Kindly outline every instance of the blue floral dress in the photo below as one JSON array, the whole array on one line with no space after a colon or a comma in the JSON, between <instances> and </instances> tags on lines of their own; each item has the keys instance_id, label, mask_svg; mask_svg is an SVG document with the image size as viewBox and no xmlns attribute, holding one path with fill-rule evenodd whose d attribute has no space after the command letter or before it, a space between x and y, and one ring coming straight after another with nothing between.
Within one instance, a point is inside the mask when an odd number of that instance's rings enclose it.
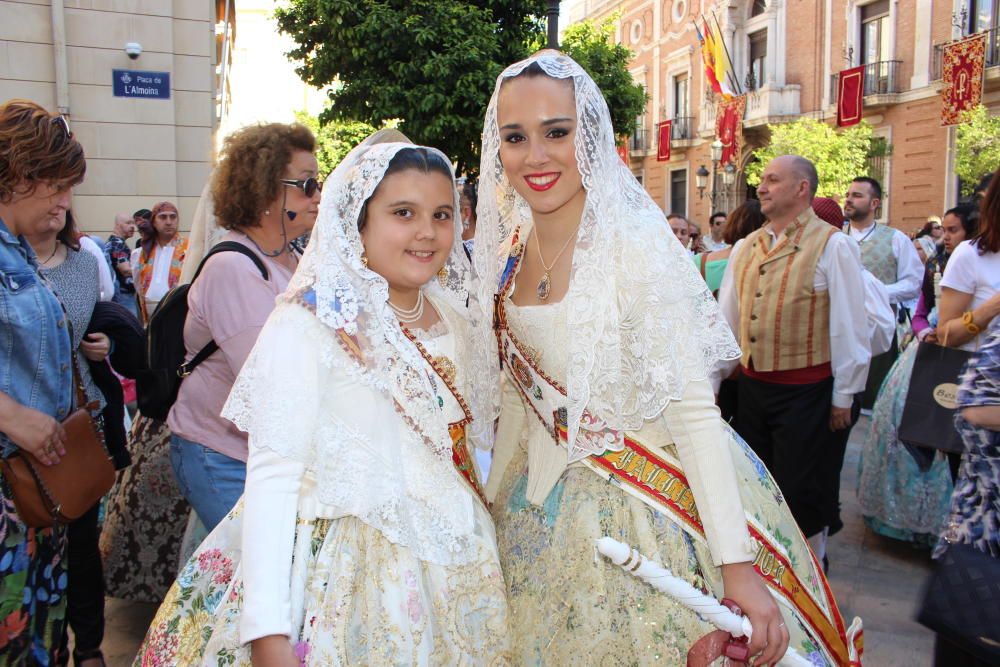
<instances>
[{"instance_id":1,"label":"blue floral dress","mask_svg":"<svg viewBox=\"0 0 1000 667\"><path fill-rule=\"evenodd\" d=\"M942 554L948 543L970 544L994 557L1000 557L1000 432L972 425L957 412L955 418L956 427L962 437L965 447L952 499L948 525L935 552L935 556ZM957 399L959 408L1000 405L1000 320L994 320L983 345L970 359L962 377Z\"/></svg>"},{"instance_id":2,"label":"blue floral dress","mask_svg":"<svg viewBox=\"0 0 1000 667\"><path fill-rule=\"evenodd\" d=\"M896 434L901 421L918 348L913 342L900 355L888 373L878 394L859 460L857 493L866 525L875 532L887 537L910 542L930 548L936 543L947 518L953 487L947 458L941 451L935 452L930 469L922 470Z\"/></svg>"}]
</instances>

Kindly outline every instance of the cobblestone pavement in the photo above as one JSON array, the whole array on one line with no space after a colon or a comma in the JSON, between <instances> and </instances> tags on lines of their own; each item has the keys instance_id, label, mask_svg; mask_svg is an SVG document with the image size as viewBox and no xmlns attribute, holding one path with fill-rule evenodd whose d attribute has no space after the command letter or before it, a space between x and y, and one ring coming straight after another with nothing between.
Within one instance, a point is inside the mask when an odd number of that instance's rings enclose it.
<instances>
[{"instance_id":1,"label":"cobblestone pavement","mask_svg":"<svg viewBox=\"0 0 1000 667\"><path fill-rule=\"evenodd\" d=\"M912 620L922 584L930 569L929 553L874 534L864 527L855 492L860 439L869 421L863 417L852 434L842 475L842 512L845 528L830 540L830 582L843 614L848 621L857 614L864 620L865 651L864 664L871 667L930 667L932 659L933 634ZM114 667L129 666L157 606L109 599L106 611L107 629L104 647L108 664Z\"/></svg>"}]
</instances>

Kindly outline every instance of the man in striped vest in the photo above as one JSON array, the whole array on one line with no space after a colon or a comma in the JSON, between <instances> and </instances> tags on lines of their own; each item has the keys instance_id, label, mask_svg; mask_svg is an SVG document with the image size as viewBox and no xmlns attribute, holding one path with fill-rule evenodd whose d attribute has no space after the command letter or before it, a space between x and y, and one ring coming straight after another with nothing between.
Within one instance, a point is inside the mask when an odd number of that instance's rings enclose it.
<instances>
[{"instance_id":1,"label":"man in striped vest","mask_svg":"<svg viewBox=\"0 0 1000 667\"><path fill-rule=\"evenodd\" d=\"M839 479L848 436L860 408L856 396L864 389L870 353L859 245L815 215L811 203L819 182L814 165L803 157L790 155L776 158L765 167L757 192L768 223L738 243L733 249L720 292L720 305L741 346L737 429L771 471L801 529L811 542L818 558L825 558L826 537L842 527L839 517Z\"/></svg>"},{"instance_id":2,"label":"man in striped vest","mask_svg":"<svg viewBox=\"0 0 1000 667\"><path fill-rule=\"evenodd\" d=\"M904 233L885 224L879 224L875 216L881 204L882 188L877 180L867 177L856 177L848 188L843 211L850 224L844 224L844 231L861 246L861 263L880 281L886 285L893 311L898 314L903 303L917 298L924 276L924 267L911 240ZM870 365L867 383L862 402L863 409L871 409L882 382L898 355L898 344L894 336L891 348L887 352L874 356Z\"/></svg>"}]
</instances>

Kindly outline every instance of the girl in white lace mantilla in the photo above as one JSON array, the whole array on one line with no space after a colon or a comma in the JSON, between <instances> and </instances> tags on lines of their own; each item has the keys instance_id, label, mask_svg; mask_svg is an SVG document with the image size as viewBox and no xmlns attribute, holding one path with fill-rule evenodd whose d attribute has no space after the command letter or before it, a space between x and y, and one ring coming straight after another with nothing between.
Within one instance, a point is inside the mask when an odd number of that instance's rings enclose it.
<instances>
[{"instance_id":1,"label":"girl in white lace mantilla","mask_svg":"<svg viewBox=\"0 0 1000 667\"><path fill-rule=\"evenodd\" d=\"M469 264L462 248L457 196L450 164L440 152L375 136L354 150L328 179L312 240L288 288L262 332L231 393L223 413L250 436L245 496L189 560L161 607L136 660L137 665L265 665L269 666L506 664L509 660L507 608L492 526L465 443L465 429L474 416L464 399L469 379L466 346L469 334L462 316L469 285Z\"/></svg>"},{"instance_id":2,"label":"girl in white lace mantilla","mask_svg":"<svg viewBox=\"0 0 1000 667\"><path fill-rule=\"evenodd\" d=\"M594 559L594 541L605 534L629 543L702 589L733 599L750 617L754 630L750 650L759 663L778 660L790 642L820 666L848 663L847 633L817 564L764 466L720 418L709 379L716 362L739 357L739 350L710 293L654 203L617 156L608 108L592 79L570 58L550 50L510 66L500 75L485 118L474 263L478 281L473 302L477 315L472 395L483 415L499 417L492 467L487 485L508 592L515 660L528 664L686 664L691 647L713 628L678 603L609 564ZM491 437L489 417L473 425L482 441Z\"/></svg>"}]
</instances>

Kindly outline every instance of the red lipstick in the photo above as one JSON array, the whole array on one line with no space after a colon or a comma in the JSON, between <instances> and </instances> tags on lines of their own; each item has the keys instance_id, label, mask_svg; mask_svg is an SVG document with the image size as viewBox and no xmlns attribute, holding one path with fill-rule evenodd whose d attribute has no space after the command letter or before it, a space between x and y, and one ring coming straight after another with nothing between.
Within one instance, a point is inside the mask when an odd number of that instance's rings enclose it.
<instances>
[{"instance_id":1,"label":"red lipstick","mask_svg":"<svg viewBox=\"0 0 1000 667\"><path fill-rule=\"evenodd\" d=\"M530 188L539 192L546 191L552 188L557 182L561 176L560 172L546 172L544 173L535 173L525 175L524 179ZM541 184L532 181L533 178L535 181L544 179L547 181Z\"/></svg>"}]
</instances>

